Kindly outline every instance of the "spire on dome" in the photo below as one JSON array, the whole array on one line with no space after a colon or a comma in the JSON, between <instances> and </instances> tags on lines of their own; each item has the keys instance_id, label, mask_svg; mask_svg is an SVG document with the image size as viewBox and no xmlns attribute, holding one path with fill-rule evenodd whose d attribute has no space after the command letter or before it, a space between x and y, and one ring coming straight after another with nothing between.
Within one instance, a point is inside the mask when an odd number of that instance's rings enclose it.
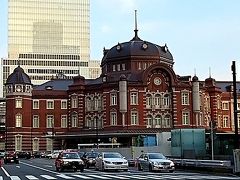
<instances>
[{"instance_id":1,"label":"spire on dome","mask_svg":"<svg viewBox=\"0 0 240 180\"><path fill-rule=\"evenodd\" d=\"M137 21L137 10L135 10L135 30L134 28L135 35L133 39L130 41L134 41L139 40L141 41L141 40L138 36Z\"/></svg>"}]
</instances>

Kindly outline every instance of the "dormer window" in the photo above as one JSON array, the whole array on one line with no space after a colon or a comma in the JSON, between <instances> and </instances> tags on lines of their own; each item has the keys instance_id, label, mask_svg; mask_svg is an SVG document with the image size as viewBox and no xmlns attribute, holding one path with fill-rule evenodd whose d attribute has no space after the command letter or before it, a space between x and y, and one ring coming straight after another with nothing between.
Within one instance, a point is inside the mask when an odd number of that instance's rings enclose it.
<instances>
[{"instance_id":1,"label":"dormer window","mask_svg":"<svg viewBox=\"0 0 240 180\"><path fill-rule=\"evenodd\" d=\"M23 88L22 85L18 84L16 85L15 86L15 92L22 92Z\"/></svg>"}]
</instances>

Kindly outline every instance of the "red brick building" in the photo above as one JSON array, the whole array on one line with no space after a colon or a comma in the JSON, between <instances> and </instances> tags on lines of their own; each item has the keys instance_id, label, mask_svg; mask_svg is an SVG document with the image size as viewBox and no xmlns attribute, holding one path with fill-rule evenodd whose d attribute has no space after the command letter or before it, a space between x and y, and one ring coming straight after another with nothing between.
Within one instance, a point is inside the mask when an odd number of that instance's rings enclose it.
<instances>
[{"instance_id":1,"label":"red brick building","mask_svg":"<svg viewBox=\"0 0 240 180\"><path fill-rule=\"evenodd\" d=\"M199 81L197 76L181 76L176 74L173 69L174 62L173 57L166 45L160 46L150 42L142 40L138 37L137 30L135 30L135 36L130 41L118 44L109 49L105 49L101 64L102 72L100 77L96 79L86 79L82 76L78 76L70 80L61 75L41 85L34 86L26 73L19 65L8 78L6 84L6 149L20 151L49 151L53 149L76 148L78 143L108 143L112 141L119 143L123 146L142 146L146 140L149 145L156 145L157 134L163 132L178 128L209 128L210 121L216 122L218 131L228 135L234 133L232 86L232 82L217 82L212 78L208 78L204 81ZM221 143L225 143L224 139Z\"/></svg>"}]
</instances>

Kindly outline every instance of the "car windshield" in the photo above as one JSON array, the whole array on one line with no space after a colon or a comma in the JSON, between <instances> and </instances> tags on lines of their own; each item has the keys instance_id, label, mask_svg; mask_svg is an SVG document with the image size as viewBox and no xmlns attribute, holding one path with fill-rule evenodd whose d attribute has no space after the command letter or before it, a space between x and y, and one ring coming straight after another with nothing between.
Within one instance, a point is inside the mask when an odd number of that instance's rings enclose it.
<instances>
[{"instance_id":1,"label":"car windshield","mask_svg":"<svg viewBox=\"0 0 240 180\"><path fill-rule=\"evenodd\" d=\"M76 153L64 153L63 156L64 159L79 159L80 158L78 154Z\"/></svg>"},{"instance_id":2,"label":"car windshield","mask_svg":"<svg viewBox=\"0 0 240 180\"><path fill-rule=\"evenodd\" d=\"M98 155L98 153L94 152L89 152L91 153L86 153L86 156L90 158L96 158Z\"/></svg>"},{"instance_id":3,"label":"car windshield","mask_svg":"<svg viewBox=\"0 0 240 180\"><path fill-rule=\"evenodd\" d=\"M155 153L153 154L149 154L149 159L165 159L167 158L163 155L159 153Z\"/></svg>"},{"instance_id":4,"label":"car windshield","mask_svg":"<svg viewBox=\"0 0 240 180\"><path fill-rule=\"evenodd\" d=\"M105 153L104 156L104 158L122 158L121 154L115 153Z\"/></svg>"}]
</instances>

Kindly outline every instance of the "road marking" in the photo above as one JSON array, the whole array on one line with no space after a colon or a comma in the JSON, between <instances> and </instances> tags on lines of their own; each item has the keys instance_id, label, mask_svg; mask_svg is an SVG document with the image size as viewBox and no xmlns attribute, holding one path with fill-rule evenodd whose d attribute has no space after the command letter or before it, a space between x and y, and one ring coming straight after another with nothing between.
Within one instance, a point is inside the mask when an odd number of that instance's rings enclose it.
<instances>
[{"instance_id":1,"label":"road marking","mask_svg":"<svg viewBox=\"0 0 240 180\"><path fill-rule=\"evenodd\" d=\"M42 177L46 179L57 179L57 178L47 175L39 175Z\"/></svg>"},{"instance_id":2,"label":"road marking","mask_svg":"<svg viewBox=\"0 0 240 180\"><path fill-rule=\"evenodd\" d=\"M146 179L147 176L134 175L128 176L130 175L124 175L120 174L120 175L117 176L120 177L125 177L130 178L128 177L135 179Z\"/></svg>"},{"instance_id":3,"label":"road marking","mask_svg":"<svg viewBox=\"0 0 240 180\"><path fill-rule=\"evenodd\" d=\"M82 175L74 175L72 176L78 177L84 179L92 179L94 178L84 176Z\"/></svg>"},{"instance_id":4,"label":"road marking","mask_svg":"<svg viewBox=\"0 0 240 180\"><path fill-rule=\"evenodd\" d=\"M88 176L101 179L109 179L111 178L101 176L100 174L100 176L96 175L88 175Z\"/></svg>"},{"instance_id":5,"label":"road marking","mask_svg":"<svg viewBox=\"0 0 240 180\"><path fill-rule=\"evenodd\" d=\"M33 165L22 162L20 163L31 167L32 167L42 170L56 174L60 174L59 173L46 169Z\"/></svg>"},{"instance_id":6,"label":"road marking","mask_svg":"<svg viewBox=\"0 0 240 180\"><path fill-rule=\"evenodd\" d=\"M4 177L0 176L0 180L3 180L3 178Z\"/></svg>"},{"instance_id":7,"label":"road marking","mask_svg":"<svg viewBox=\"0 0 240 180\"><path fill-rule=\"evenodd\" d=\"M10 179L13 180L22 180L17 176L10 176Z\"/></svg>"},{"instance_id":8,"label":"road marking","mask_svg":"<svg viewBox=\"0 0 240 180\"><path fill-rule=\"evenodd\" d=\"M126 177L122 177L117 175L113 176L115 175L104 174L104 176L110 177L114 179L129 179Z\"/></svg>"},{"instance_id":9,"label":"road marking","mask_svg":"<svg viewBox=\"0 0 240 180\"><path fill-rule=\"evenodd\" d=\"M20 166L15 166L18 168L20 168Z\"/></svg>"},{"instance_id":10,"label":"road marking","mask_svg":"<svg viewBox=\"0 0 240 180\"><path fill-rule=\"evenodd\" d=\"M26 179L27 178L31 180L37 180L39 179L34 176L30 175L26 175Z\"/></svg>"},{"instance_id":11,"label":"road marking","mask_svg":"<svg viewBox=\"0 0 240 180\"><path fill-rule=\"evenodd\" d=\"M10 177L9 173L2 167L1 168L7 177Z\"/></svg>"},{"instance_id":12,"label":"road marking","mask_svg":"<svg viewBox=\"0 0 240 180\"><path fill-rule=\"evenodd\" d=\"M61 174L56 176L66 179L76 179L74 178L69 176L63 175L65 174Z\"/></svg>"},{"instance_id":13,"label":"road marking","mask_svg":"<svg viewBox=\"0 0 240 180\"><path fill-rule=\"evenodd\" d=\"M51 165L43 165L46 167L54 167Z\"/></svg>"}]
</instances>

